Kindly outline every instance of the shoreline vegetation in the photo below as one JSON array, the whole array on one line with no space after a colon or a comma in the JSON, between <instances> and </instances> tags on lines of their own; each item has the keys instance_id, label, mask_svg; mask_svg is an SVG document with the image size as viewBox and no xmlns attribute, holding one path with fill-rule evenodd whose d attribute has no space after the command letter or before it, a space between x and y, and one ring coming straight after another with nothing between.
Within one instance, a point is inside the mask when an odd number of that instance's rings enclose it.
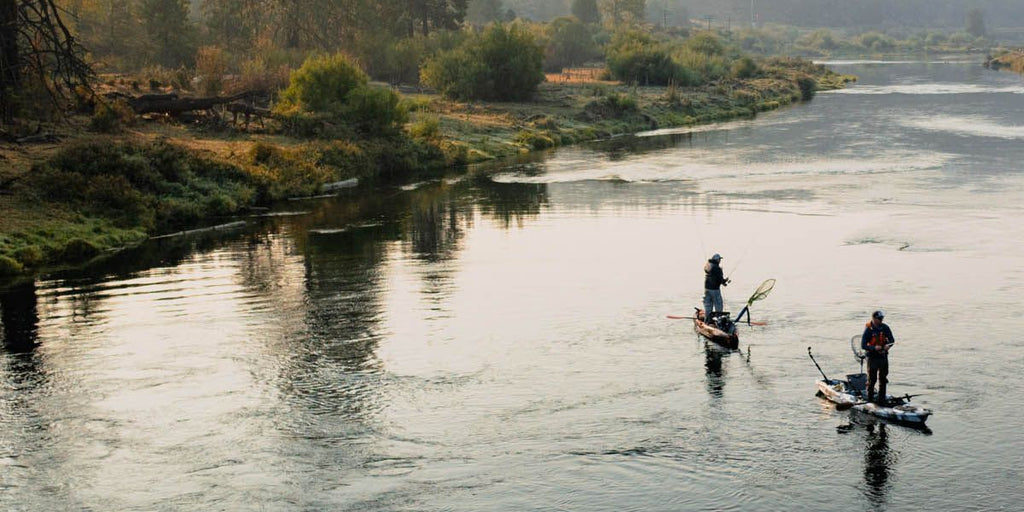
<instances>
[{"instance_id":1,"label":"shoreline vegetation","mask_svg":"<svg viewBox=\"0 0 1024 512\"><path fill-rule=\"evenodd\" d=\"M200 130L178 122L132 121L113 133L90 133L85 130L96 118L75 117L56 127L58 134L37 144L0 143L0 158L7 170L0 174L0 277L30 276L40 271L81 264L160 236L226 223L286 199L326 194L331 185L351 186L358 182L395 182L474 163L505 158L533 151L655 129L703 124L741 118L813 98L815 91L839 88L855 78L797 59L769 59L760 75L747 79L726 79L696 87L660 86L630 86L608 80L581 80L568 73L549 75L528 102L455 101L436 94L412 93L402 99L410 113L403 132L360 140L306 139L272 131L257 133Z\"/></svg>"},{"instance_id":2,"label":"shoreline vegetation","mask_svg":"<svg viewBox=\"0 0 1024 512\"><path fill-rule=\"evenodd\" d=\"M73 30L89 53L79 51L67 57L96 71L67 77L63 105L38 108L48 86L25 79L17 89L0 90L5 119L0 124L0 282L88 262L158 237L236 222L293 198L324 196L358 185L356 194L373 193L374 186L411 182L476 163L511 158L525 153L657 129L697 125L745 118L812 98L817 91L841 88L857 78L836 73L807 59L969 49L986 41L966 33L858 33L771 25L731 30L707 30L685 17L672 26L648 25L638 13L602 12L594 2L580 0L571 15L546 22L476 20L452 10L444 19L425 18L378 33L365 29L385 21L369 10L356 15L348 39L336 40L334 29L314 24L312 36L282 39L266 24L230 10L203 12L198 26L177 10L153 12L120 26L102 9L80 7ZM100 29L107 26L139 32L157 15L173 14L185 29L200 29L152 54ZM250 31L221 32L227 22L244 24ZM313 12L297 4L287 9L303 15Z\"/></svg>"},{"instance_id":3,"label":"shoreline vegetation","mask_svg":"<svg viewBox=\"0 0 1024 512\"><path fill-rule=\"evenodd\" d=\"M985 67L995 70L1007 69L1019 73L1024 74L1024 49L1011 50L1007 49L996 53L995 55L989 55L984 63Z\"/></svg>"}]
</instances>

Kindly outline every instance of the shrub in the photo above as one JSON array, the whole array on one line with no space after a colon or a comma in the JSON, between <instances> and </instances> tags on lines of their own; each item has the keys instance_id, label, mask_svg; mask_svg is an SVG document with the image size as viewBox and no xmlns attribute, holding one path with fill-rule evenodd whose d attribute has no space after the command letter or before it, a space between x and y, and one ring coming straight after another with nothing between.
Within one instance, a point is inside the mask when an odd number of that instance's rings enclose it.
<instances>
[{"instance_id":1,"label":"shrub","mask_svg":"<svg viewBox=\"0 0 1024 512\"><path fill-rule=\"evenodd\" d=\"M471 37L456 49L441 53L425 65L421 74L422 82L451 98L508 101L524 100L532 96L538 86L544 79L542 68L543 54L533 35L517 24L510 25L492 24L480 35Z\"/></svg>"},{"instance_id":2,"label":"shrub","mask_svg":"<svg viewBox=\"0 0 1024 512\"><path fill-rule=\"evenodd\" d=\"M135 118L135 113L127 103L122 100L118 100L110 103L97 102L95 106L93 115L90 119L90 130L102 133L115 133L121 131L124 126L130 126L134 124Z\"/></svg>"},{"instance_id":3,"label":"shrub","mask_svg":"<svg viewBox=\"0 0 1024 512\"><path fill-rule=\"evenodd\" d=\"M734 78L745 79L754 77L758 71L758 67L754 60L748 56L744 56L733 62L731 73Z\"/></svg>"},{"instance_id":4,"label":"shrub","mask_svg":"<svg viewBox=\"0 0 1024 512\"><path fill-rule=\"evenodd\" d=\"M60 254L62 260L68 262L82 262L93 258L101 252L92 242L79 238L74 238L67 242Z\"/></svg>"},{"instance_id":5,"label":"shrub","mask_svg":"<svg viewBox=\"0 0 1024 512\"><path fill-rule=\"evenodd\" d=\"M10 276L20 274L23 270L23 265L16 260L10 257L4 255L0 255L0 276Z\"/></svg>"},{"instance_id":6,"label":"shrub","mask_svg":"<svg viewBox=\"0 0 1024 512\"><path fill-rule=\"evenodd\" d=\"M301 68L291 73L289 87L280 93L281 101L278 105L278 109L285 112L295 110L319 113L331 113L335 114L343 112L349 93L358 88L366 85L368 80L367 75L341 54L326 56L312 56L304 62Z\"/></svg>"},{"instance_id":7,"label":"shrub","mask_svg":"<svg viewBox=\"0 0 1024 512\"><path fill-rule=\"evenodd\" d=\"M41 248L36 245L29 245L21 248L15 251L13 255L16 260L26 267L34 267L38 266L44 262L45 256Z\"/></svg>"},{"instance_id":8,"label":"shrub","mask_svg":"<svg viewBox=\"0 0 1024 512\"><path fill-rule=\"evenodd\" d=\"M215 46L204 46L197 49L196 60L196 73L199 84L199 91L203 94L209 96L216 96L222 91L224 83L224 76L227 70L227 62L223 50Z\"/></svg>"},{"instance_id":9,"label":"shrub","mask_svg":"<svg viewBox=\"0 0 1024 512\"><path fill-rule=\"evenodd\" d=\"M400 102L398 94L390 89L377 87L359 87L349 93L345 117L351 125L364 134L377 135L384 135L393 133L408 120L408 112Z\"/></svg>"},{"instance_id":10,"label":"shrub","mask_svg":"<svg viewBox=\"0 0 1024 512\"><path fill-rule=\"evenodd\" d=\"M797 78L797 84L800 90L801 98L806 101L812 99L815 94L817 87L817 82L813 77L807 76L801 76Z\"/></svg>"},{"instance_id":11,"label":"shrub","mask_svg":"<svg viewBox=\"0 0 1024 512\"><path fill-rule=\"evenodd\" d=\"M412 124L409 128L410 135L419 139L432 139L437 138L440 134L440 119L437 115L431 114L425 114L418 117L417 121Z\"/></svg>"}]
</instances>

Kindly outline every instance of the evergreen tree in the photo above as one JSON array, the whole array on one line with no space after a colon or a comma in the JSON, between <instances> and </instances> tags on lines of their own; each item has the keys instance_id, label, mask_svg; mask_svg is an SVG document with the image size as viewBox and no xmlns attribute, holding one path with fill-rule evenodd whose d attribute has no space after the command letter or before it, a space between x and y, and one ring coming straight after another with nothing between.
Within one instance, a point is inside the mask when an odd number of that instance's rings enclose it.
<instances>
[{"instance_id":1,"label":"evergreen tree","mask_svg":"<svg viewBox=\"0 0 1024 512\"><path fill-rule=\"evenodd\" d=\"M188 5L185 0L141 0L140 13L150 45L150 54L154 62L166 67L174 68L190 64L194 54L192 31L188 18Z\"/></svg>"},{"instance_id":2,"label":"evergreen tree","mask_svg":"<svg viewBox=\"0 0 1024 512\"><path fill-rule=\"evenodd\" d=\"M974 37L985 37L987 33L984 21L984 14L979 8L972 8L967 12L966 19L966 31Z\"/></svg>"},{"instance_id":3,"label":"evergreen tree","mask_svg":"<svg viewBox=\"0 0 1024 512\"><path fill-rule=\"evenodd\" d=\"M592 24L600 23L601 17L596 0L573 0L571 10L573 15L583 23Z\"/></svg>"}]
</instances>

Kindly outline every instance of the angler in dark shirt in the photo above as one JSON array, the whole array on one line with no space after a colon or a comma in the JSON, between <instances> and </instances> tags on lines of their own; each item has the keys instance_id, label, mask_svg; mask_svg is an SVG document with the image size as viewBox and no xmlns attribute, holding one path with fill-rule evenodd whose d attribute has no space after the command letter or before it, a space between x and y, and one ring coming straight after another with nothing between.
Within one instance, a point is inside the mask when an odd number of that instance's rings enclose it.
<instances>
[{"instance_id":1,"label":"angler in dark shirt","mask_svg":"<svg viewBox=\"0 0 1024 512\"><path fill-rule=\"evenodd\" d=\"M874 401L883 406L886 401L886 389L888 370L888 350L895 342L891 329L883 321L885 313L881 310L875 310L872 315L872 319L866 324L861 343L862 349L867 353L868 379L866 391L869 402ZM877 402L874 395L874 387L877 380L878 384Z\"/></svg>"},{"instance_id":2,"label":"angler in dark shirt","mask_svg":"<svg viewBox=\"0 0 1024 512\"><path fill-rule=\"evenodd\" d=\"M723 300L721 292L721 286L727 286L730 280L724 276L724 272L720 265L722 259L721 255L716 253L708 261L704 266L705 276L704 286L705 290L703 301L705 315L705 319L710 322L714 319L715 314L723 312Z\"/></svg>"}]
</instances>

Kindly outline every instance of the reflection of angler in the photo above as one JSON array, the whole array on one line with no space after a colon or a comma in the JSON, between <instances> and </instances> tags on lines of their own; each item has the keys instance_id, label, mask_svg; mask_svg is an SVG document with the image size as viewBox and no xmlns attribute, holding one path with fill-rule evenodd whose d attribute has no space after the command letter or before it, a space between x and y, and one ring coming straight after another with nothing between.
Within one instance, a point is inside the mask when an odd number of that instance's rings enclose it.
<instances>
[{"instance_id":1,"label":"reflection of angler","mask_svg":"<svg viewBox=\"0 0 1024 512\"><path fill-rule=\"evenodd\" d=\"M705 344L705 363L706 383L710 394L715 397L722 397L724 386L722 352L709 344Z\"/></svg>"},{"instance_id":2,"label":"reflection of angler","mask_svg":"<svg viewBox=\"0 0 1024 512\"><path fill-rule=\"evenodd\" d=\"M886 426L883 422L876 425L869 425L867 429L864 467L864 477L867 487L866 491L869 499L876 507L885 503L888 480L895 457L888 444Z\"/></svg>"}]
</instances>

